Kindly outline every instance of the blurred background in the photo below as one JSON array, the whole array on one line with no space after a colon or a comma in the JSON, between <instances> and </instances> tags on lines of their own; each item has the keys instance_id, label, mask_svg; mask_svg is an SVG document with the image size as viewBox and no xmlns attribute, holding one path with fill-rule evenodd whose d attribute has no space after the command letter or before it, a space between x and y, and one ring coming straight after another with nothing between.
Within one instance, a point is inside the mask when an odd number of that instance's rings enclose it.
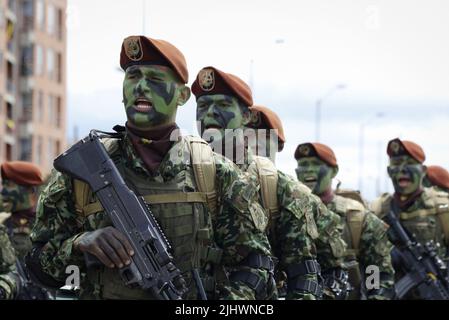
<instances>
[{"instance_id":1,"label":"blurred background","mask_svg":"<svg viewBox=\"0 0 449 320\"><path fill-rule=\"evenodd\" d=\"M19 159L33 161L49 172L53 158L76 140L87 134L91 128L110 130L114 124L124 124L125 118L122 97L123 72L118 68L121 42L125 36L143 34L171 42L185 54L189 68L191 85L201 67L212 66L239 76L251 86L255 102L273 109L282 118L287 141L283 152L277 155L277 166L293 176L296 163L293 154L299 143L316 141L327 144L335 151L340 168L337 178L343 183L341 187L359 189L368 200L393 189L386 173L387 160L386 143L396 137L417 142L424 148L427 156L426 164L449 167L449 2L445 0L313 0L270 0L222 1L214 0L170 1L136 0L119 1L95 0L0 0L0 160ZM193 95L189 102L178 110L178 124L185 133L197 134L195 119L195 101Z\"/></svg>"}]
</instances>

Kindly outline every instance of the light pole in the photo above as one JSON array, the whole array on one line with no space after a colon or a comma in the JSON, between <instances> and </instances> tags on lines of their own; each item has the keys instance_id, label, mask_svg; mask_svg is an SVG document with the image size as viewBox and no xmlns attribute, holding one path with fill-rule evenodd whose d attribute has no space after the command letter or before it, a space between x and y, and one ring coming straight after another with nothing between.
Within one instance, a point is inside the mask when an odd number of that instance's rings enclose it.
<instances>
[{"instance_id":1,"label":"light pole","mask_svg":"<svg viewBox=\"0 0 449 320\"><path fill-rule=\"evenodd\" d=\"M335 91L344 89L347 87L346 84L338 84L333 87L323 96L317 99L315 105L315 126L316 134L315 132L316 139L315 137L316 142L319 142L320 138L320 134L321 116L321 109L323 101L331 96Z\"/></svg>"},{"instance_id":2,"label":"light pole","mask_svg":"<svg viewBox=\"0 0 449 320\"><path fill-rule=\"evenodd\" d=\"M361 124L359 128L359 175L358 188L361 193L364 193L362 192L363 186L363 178L364 156L364 135L365 127L371 124L372 120L384 117L384 113L378 112L372 117L371 117L366 121Z\"/></svg>"}]
</instances>

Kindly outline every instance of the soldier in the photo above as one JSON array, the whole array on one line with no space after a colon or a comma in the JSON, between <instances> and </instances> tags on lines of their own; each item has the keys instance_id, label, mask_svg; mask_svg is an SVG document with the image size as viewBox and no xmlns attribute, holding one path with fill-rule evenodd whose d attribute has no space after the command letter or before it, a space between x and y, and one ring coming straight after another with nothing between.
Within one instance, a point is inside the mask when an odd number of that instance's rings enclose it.
<instances>
[{"instance_id":1,"label":"soldier","mask_svg":"<svg viewBox=\"0 0 449 320\"><path fill-rule=\"evenodd\" d=\"M271 249L263 230L263 210L260 205L252 200L257 187L242 175L232 162L213 152L203 140L195 137L181 136L175 121L178 107L184 105L190 97L187 66L183 54L169 42L139 36L130 36L123 41L120 59L121 66L125 72L123 87L123 100L127 117L126 127L115 127L120 134L120 138L103 139L105 147L121 173L128 186L149 201L152 211L172 246L175 265L179 268L187 281L188 291L184 298L198 299L195 281L191 281L193 269L198 269L209 299L263 299L267 298L269 275L272 271ZM101 205L87 185L69 176L53 171L51 178L38 203L37 219L32 232L33 250L28 260L36 277L50 285L63 285L65 278L65 268L69 265L79 266L83 274L81 286L81 299L155 299L148 291L125 286L117 270L128 264L134 253L127 239L112 226ZM97 257L104 265L98 268L86 267L82 253L89 253ZM194 159L202 154L212 160L209 166L197 167Z\"/></svg>"},{"instance_id":2,"label":"soldier","mask_svg":"<svg viewBox=\"0 0 449 320\"><path fill-rule=\"evenodd\" d=\"M266 158L254 156L250 148L251 140L248 146L244 144L243 129L251 123L253 117L249 107L253 105L251 90L241 79L234 75L223 72L213 67L206 67L201 70L192 86L192 90L197 100L197 118L199 130L204 137L208 136L212 137L211 145L231 159L244 171L249 173L256 177L261 186L260 194L263 205L268 213L268 227L267 231L276 257L280 260L278 269L286 273L288 290L287 299L292 298L313 299L321 296L321 289L317 282L317 276L320 271L317 263L313 243L318 234L313 214L319 215L322 209L316 201L310 196L310 191L306 191L292 178L277 170L273 163ZM339 236L338 232L333 232L334 228L329 228L333 233L328 234L326 239L333 244L328 246L328 255L333 258L327 259L333 267L338 267L338 251L344 252L344 243ZM280 147L285 139L281 133L276 139L280 139ZM264 134L262 141L267 141ZM272 145L269 141L266 145ZM336 218L335 224L339 223Z\"/></svg>"},{"instance_id":3,"label":"soldier","mask_svg":"<svg viewBox=\"0 0 449 320\"><path fill-rule=\"evenodd\" d=\"M9 236L18 257L22 260L32 247L30 238L31 228L35 218L35 208L38 196L38 187L43 184L42 175L38 167L31 163L19 161L6 162L1 165L2 188L1 192L4 204L4 211L11 213L11 215L4 223L8 230Z\"/></svg>"},{"instance_id":4,"label":"soldier","mask_svg":"<svg viewBox=\"0 0 449 320\"><path fill-rule=\"evenodd\" d=\"M441 191L448 192L449 194L449 173L447 170L440 166L427 166L427 171L425 176L423 180L423 186L428 188L433 187L438 190Z\"/></svg>"},{"instance_id":5,"label":"soldier","mask_svg":"<svg viewBox=\"0 0 449 320\"><path fill-rule=\"evenodd\" d=\"M15 267L16 258L14 249L12 246L8 236L6 228L0 224L0 300L10 299L14 299L18 295L20 287L20 280Z\"/></svg>"},{"instance_id":6,"label":"soldier","mask_svg":"<svg viewBox=\"0 0 449 320\"><path fill-rule=\"evenodd\" d=\"M296 170L298 179L308 186L314 194L318 195L330 210L340 215L343 228L343 236L348 246L345 256L345 261L348 268L351 283L354 290L351 294L351 299L361 299L365 294L367 299L389 299L393 297L394 274L390 254L392 246L387 237L387 225L364 207L362 203L351 199L336 195L332 188L332 179L338 174L338 164L334 153L328 146L318 143L303 143L298 146L294 155L298 165ZM369 265L378 266L380 273L380 289L365 288L363 280L364 272Z\"/></svg>"},{"instance_id":7,"label":"soldier","mask_svg":"<svg viewBox=\"0 0 449 320\"><path fill-rule=\"evenodd\" d=\"M447 258L447 253L449 234L449 197L448 193L432 188L427 188L423 187L423 180L426 173L426 166L423 164L425 160L425 154L422 148L416 143L397 138L389 141L387 148L387 153L390 159L390 163L388 167L388 173L392 181L394 187L395 193L392 195L385 193L371 203L371 208L380 218L384 218L391 209L395 213L404 228L409 234L414 236L421 245L425 245L427 242L432 241L436 244L437 250L437 254L442 258ZM400 266L397 267L394 260L398 280L401 275L398 271ZM416 292L412 292L410 297L418 297Z\"/></svg>"}]
</instances>

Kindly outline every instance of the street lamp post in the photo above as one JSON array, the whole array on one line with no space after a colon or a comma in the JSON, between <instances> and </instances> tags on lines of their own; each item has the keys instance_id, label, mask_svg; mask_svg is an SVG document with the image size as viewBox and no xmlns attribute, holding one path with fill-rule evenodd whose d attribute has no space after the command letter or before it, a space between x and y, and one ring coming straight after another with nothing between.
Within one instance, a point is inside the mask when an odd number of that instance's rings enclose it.
<instances>
[{"instance_id":1,"label":"street lamp post","mask_svg":"<svg viewBox=\"0 0 449 320\"><path fill-rule=\"evenodd\" d=\"M337 84L337 85L331 88L325 95L320 98L316 100L315 107L315 130L316 130L315 134L316 138L316 142L319 142L320 138L321 115L321 110L323 101L331 96L335 91L345 89L347 86L344 84Z\"/></svg>"},{"instance_id":2,"label":"street lamp post","mask_svg":"<svg viewBox=\"0 0 449 320\"><path fill-rule=\"evenodd\" d=\"M384 113L379 112L374 115L374 116L370 118L366 121L361 124L359 128L359 169L358 188L361 193L362 193L363 185L363 179L364 157L364 137L365 127L371 124L372 120L384 117Z\"/></svg>"}]
</instances>

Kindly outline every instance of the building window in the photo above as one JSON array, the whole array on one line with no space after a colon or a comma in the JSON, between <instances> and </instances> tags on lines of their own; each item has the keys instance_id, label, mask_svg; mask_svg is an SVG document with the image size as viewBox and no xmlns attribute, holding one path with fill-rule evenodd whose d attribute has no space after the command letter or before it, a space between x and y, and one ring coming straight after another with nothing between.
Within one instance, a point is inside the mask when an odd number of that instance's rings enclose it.
<instances>
[{"instance_id":1,"label":"building window","mask_svg":"<svg viewBox=\"0 0 449 320\"><path fill-rule=\"evenodd\" d=\"M47 68L47 74L49 78L49 79L53 80L55 77L55 54L53 50L49 48L47 50L47 62L46 60Z\"/></svg>"},{"instance_id":2,"label":"building window","mask_svg":"<svg viewBox=\"0 0 449 320\"><path fill-rule=\"evenodd\" d=\"M43 140L41 136L38 136L37 143L37 147L36 160L37 164L42 165L42 161L43 145Z\"/></svg>"},{"instance_id":3,"label":"building window","mask_svg":"<svg viewBox=\"0 0 449 320\"><path fill-rule=\"evenodd\" d=\"M34 104L32 103L33 97L33 91L28 91L30 92L23 93L22 96L23 115L23 119L26 121L31 121L33 118L32 105Z\"/></svg>"},{"instance_id":4,"label":"building window","mask_svg":"<svg viewBox=\"0 0 449 320\"><path fill-rule=\"evenodd\" d=\"M22 3L23 8L22 13L23 11L23 16L22 27L24 31L28 31L33 29L34 19L34 15L33 0L24 0Z\"/></svg>"},{"instance_id":5,"label":"building window","mask_svg":"<svg viewBox=\"0 0 449 320\"><path fill-rule=\"evenodd\" d=\"M58 39L61 40L63 39L64 15L64 11L62 9L58 9L58 26L57 31L58 35Z\"/></svg>"},{"instance_id":6,"label":"building window","mask_svg":"<svg viewBox=\"0 0 449 320\"><path fill-rule=\"evenodd\" d=\"M43 74L44 56L44 52L42 46L38 45L36 45L36 74L37 76L41 76Z\"/></svg>"},{"instance_id":7,"label":"building window","mask_svg":"<svg viewBox=\"0 0 449 320\"><path fill-rule=\"evenodd\" d=\"M12 63L8 61L7 64L7 80L6 78L7 84L7 91L10 93L15 93L14 74L14 67Z\"/></svg>"},{"instance_id":8,"label":"building window","mask_svg":"<svg viewBox=\"0 0 449 320\"><path fill-rule=\"evenodd\" d=\"M33 45L30 45L22 48L21 65L21 76L31 76L33 73Z\"/></svg>"},{"instance_id":9,"label":"building window","mask_svg":"<svg viewBox=\"0 0 449 320\"><path fill-rule=\"evenodd\" d=\"M61 128L62 120L62 101L61 97L57 97L56 117L56 126L57 128Z\"/></svg>"},{"instance_id":10,"label":"building window","mask_svg":"<svg viewBox=\"0 0 449 320\"><path fill-rule=\"evenodd\" d=\"M49 35L55 35L56 33L56 9L53 5L49 4L47 7L47 31Z\"/></svg>"},{"instance_id":11,"label":"building window","mask_svg":"<svg viewBox=\"0 0 449 320\"><path fill-rule=\"evenodd\" d=\"M37 28L42 31L46 30L45 29L45 5L43 0L37 0L36 3L36 18Z\"/></svg>"},{"instance_id":12,"label":"building window","mask_svg":"<svg viewBox=\"0 0 449 320\"><path fill-rule=\"evenodd\" d=\"M11 145L8 143L7 142L5 146L6 156L6 161L12 161L12 145Z\"/></svg>"},{"instance_id":13,"label":"building window","mask_svg":"<svg viewBox=\"0 0 449 320\"><path fill-rule=\"evenodd\" d=\"M48 98L48 117L49 115L48 123L53 126L56 122L56 117L55 106L54 97L51 95L49 95Z\"/></svg>"},{"instance_id":14,"label":"building window","mask_svg":"<svg viewBox=\"0 0 449 320\"><path fill-rule=\"evenodd\" d=\"M38 97L37 114L37 119L39 123L43 123L44 121L44 95L42 91L39 91Z\"/></svg>"},{"instance_id":15,"label":"building window","mask_svg":"<svg viewBox=\"0 0 449 320\"><path fill-rule=\"evenodd\" d=\"M61 83L63 81L62 78L63 77L62 74L63 70L62 63L62 55L63 54L59 53L57 55L57 79L58 83Z\"/></svg>"},{"instance_id":16,"label":"building window","mask_svg":"<svg viewBox=\"0 0 449 320\"><path fill-rule=\"evenodd\" d=\"M32 139L31 137L29 138L21 138L20 141L20 160L25 161L31 161L32 151Z\"/></svg>"}]
</instances>

